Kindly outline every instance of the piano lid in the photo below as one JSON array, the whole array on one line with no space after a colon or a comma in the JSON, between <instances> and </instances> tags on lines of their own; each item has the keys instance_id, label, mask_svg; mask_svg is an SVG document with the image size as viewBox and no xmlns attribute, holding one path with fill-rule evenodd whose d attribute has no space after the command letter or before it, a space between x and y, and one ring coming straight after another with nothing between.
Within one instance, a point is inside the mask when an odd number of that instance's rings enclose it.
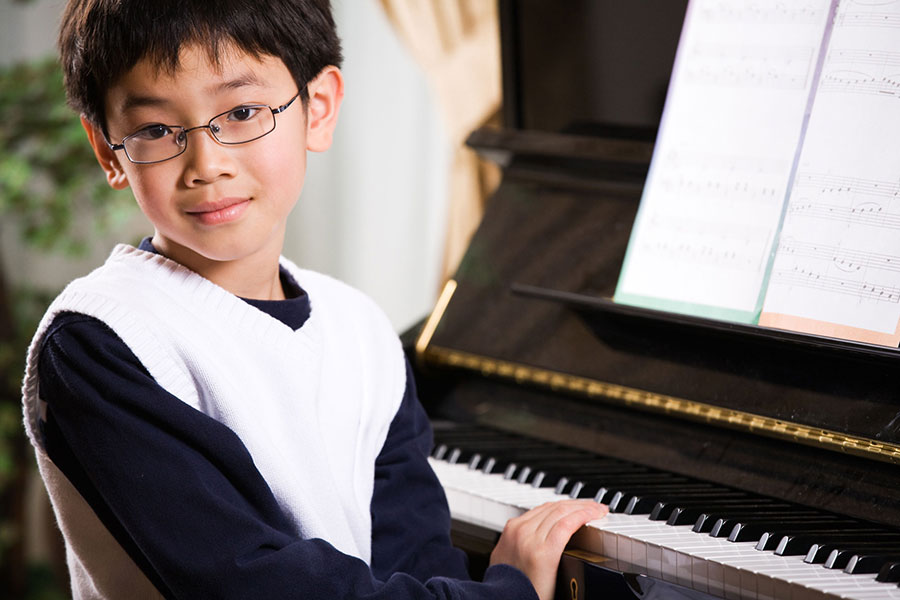
<instances>
[{"instance_id":1,"label":"piano lid","mask_svg":"<svg viewBox=\"0 0 900 600\"><path fill-rule=\"evenodd\" d=\"M561 11L552 4L502 0L501 5L506 129L476 131L469 143L500 158L505 166L504 182L491 202L452 284L419 340L419 357L428 364L458 368L571 396L590 406L614 406L800 444L895 464L900 463L900 355L890 350L881 351L752 328L730 327L618 307L595 299L613 296L638 202L676 46L685 4L667 0L630 2L583 0L579 10Z\"/></svg>"}]
</instances>

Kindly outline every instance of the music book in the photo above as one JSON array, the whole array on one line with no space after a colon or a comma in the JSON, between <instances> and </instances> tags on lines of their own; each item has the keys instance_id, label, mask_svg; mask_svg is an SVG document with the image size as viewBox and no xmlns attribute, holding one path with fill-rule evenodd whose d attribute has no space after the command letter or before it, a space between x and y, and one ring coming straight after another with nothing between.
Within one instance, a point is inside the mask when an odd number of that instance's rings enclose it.
<instances>
[{"instance_id":1,"label":"music book","mask_svg":"<svg viewBox=\"0 0 900 600\"><path fill-rule=\"evenodd\" d=\"M900 332L900 2L863 0L690 0L651 164L615 294L615 302L897 347Z\"/></svg>"}]
</instances>

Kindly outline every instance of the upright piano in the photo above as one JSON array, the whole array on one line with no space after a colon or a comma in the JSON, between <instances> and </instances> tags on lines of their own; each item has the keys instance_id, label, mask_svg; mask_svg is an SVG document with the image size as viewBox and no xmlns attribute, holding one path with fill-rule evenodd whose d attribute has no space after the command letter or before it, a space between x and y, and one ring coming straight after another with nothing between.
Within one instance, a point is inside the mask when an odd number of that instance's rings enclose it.
<instances>
[{"instance_id":1,"label":"upright piano","mask_svg":"<svg viewBox=\"0 0 900 600\"><path fill-rule=\"evenodd\" d=\"M612 513L577 533L561 563L558 598L574 598L900 598L900 354L897 350L624 306L611 301L649 164L686 3L680 0L568 0L564 2L500 1L504 82L504 126L473 132L468 143L503 167L503 178L457 272L413 342L420 393L436 429L432 462L445 488L454 521L454 538L476 560L487 552L508 518L547 500L584 496L609 504Z\"/></svg>"}]
</instances>

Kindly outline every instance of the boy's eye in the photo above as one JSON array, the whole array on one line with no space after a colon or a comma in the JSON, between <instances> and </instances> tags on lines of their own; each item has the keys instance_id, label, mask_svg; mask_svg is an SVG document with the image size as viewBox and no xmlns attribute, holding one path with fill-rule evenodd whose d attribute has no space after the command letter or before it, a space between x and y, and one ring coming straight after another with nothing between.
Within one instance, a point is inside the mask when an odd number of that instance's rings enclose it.
<instances>
[{"instance_id":1,"label":"boy's eye","mask_svg":"<svg viewBox=\"0 0 900 600\"><path fill-rule=\"evenodd\" d=\"M173 132L170 127L163 125L151 125L140 130L131 136L129 137L150 141L160 139L172 134Z\"/></svg>"},{"instance_id":2,"label":"boy's eye","mask_svg":"<svg viewBox=\"0 0 900 600\"><path fill-rule=\"evenodd\" d=\"M229 112L226 116L228 121L247 121L255 117L260 111L262 107L254 106L246 106L237 108Z\"/></svg>"}]
</instances>

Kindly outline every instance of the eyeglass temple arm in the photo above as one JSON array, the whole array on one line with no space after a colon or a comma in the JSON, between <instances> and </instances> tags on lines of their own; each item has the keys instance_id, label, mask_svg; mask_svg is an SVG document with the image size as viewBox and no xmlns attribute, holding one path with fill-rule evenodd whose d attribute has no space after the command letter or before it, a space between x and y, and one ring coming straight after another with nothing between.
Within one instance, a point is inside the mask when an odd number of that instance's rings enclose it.
<instances>
[{"instance_id":1,"label":"eyeglass temple arm","mask_svg":"<svg viewBox=\"0 0 900 600\"><path fill-rule=\"evenodd\" d=\"M286 103L282 105L277 108L271 109L273 114L279 114L285 110L300 96L300 92L299 92Z\"/></svg>"}]
</instances>

